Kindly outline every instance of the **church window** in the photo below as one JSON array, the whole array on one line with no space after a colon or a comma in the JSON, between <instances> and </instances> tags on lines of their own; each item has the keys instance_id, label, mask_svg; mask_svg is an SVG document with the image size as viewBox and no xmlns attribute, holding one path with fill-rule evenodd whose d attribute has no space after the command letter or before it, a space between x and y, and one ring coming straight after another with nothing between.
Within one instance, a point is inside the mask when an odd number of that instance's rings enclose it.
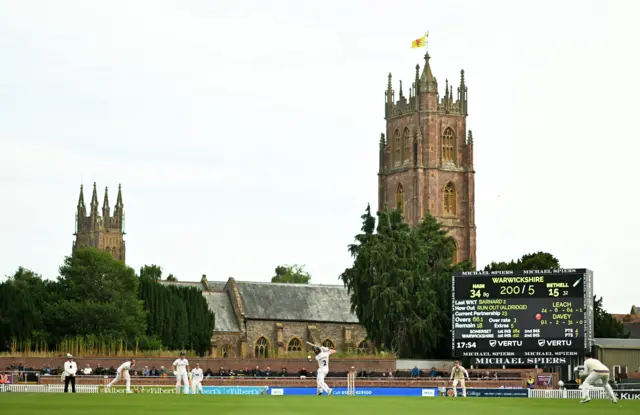
<instances>
[{"instance_id":1,"label":"church window","mask_svg":"<svg viewBox=\"0 0 640 415\"><path fill-rule=\"evenodd\" d=\"M442 137L442 162L455 162L455 156L454 152L455 148L455 138L453 130L449 126L445 131Z\"/></svg>"},{"instance_id":2,"label":"church window","mask_svg":"<svg viewBox=\"0 0 640 415\"><path fill-rule=\"evenodd\" d=\"M396 130L394 134L394 140L393 151L394 151L393 155L393 159L394 165L400 162L401 160L401 143L400 134L399 130Z\"/></svg>"},{"instance_id":3,"label":"church window","mask_svg":"<svg viewBox=\"0 0 640 415\"><path fill-rule=\"evenodd\" d=\"M302 345L301 341L297 338L293 337L289 342L287 347L287 351L290 352L298 352L302 351Z\"/></svg>"},{"instance_id":4,"label":"church window","mask_svg":"<svg viewBox=\"0 0 640 415\"><path fill-rule=\"evenodd\" d=\"M335 349L334 343L329 339L325 339L322 343L322 346L332 349Z\"/></svg>"},{"instance_id":5,"label":"church window","mask_svg":"<svg viewBox=\"0 0 640 415\"><path fill-rule=\"evenodd\" d=\"M255 346L255 357L262 358L268 358L269 356L269 344L266 338L265 337L261 337L256 341Z\"/></svg>"},{"instance_id":6,"label":"church window","mask_svg":"<svg viewBox=\"0 0 640 415\"><path fill-rule=\"evenodd\" d=\"M408 128L405 128L403 132L403 142L404 146L403 155L403 159L404 161L408 161L410 156L410 134Z\"/></svg>"},{"instance_id":7,"label":"church window","mask_svg":"<svg viewBox=\"0 0 640 415\"><path fill-rule=\"evenodd\" d=\"M445 187L443 193L443 209L444 215L454 216L457 214L456 197L456 190L453 183L449 182Z\"/></svg>"},{"instance_id":8,"label":"church window","mask_svg":"<svg viewBox=\"0 0 640 415\"><path fill-rule=\"evenodd\" d=\"M227 358L229 355L229 345L227 344L223 344L225 345L221 345L219 351L219 357L223 358Z\"/></svg>"},{"instance_id":9,"label":"church window","mask_svg":"<svg viewBox=\"0 0 640 415\"><path fill-rule=\"evenodd\" d=\"M397 188L396 195L396 207L399 211L403 212L404 193L403 188L401 184L399 184Z\"/></svg>"},{"instance_id":10,"label":"church window","mask_svg":"<svg viewBox=\"0 0 640 415\"><path fill-rule=\"evenodd\" d=\"M367 354L370 352L370 347L369 343L365 340L363 340L363 341L359 343L357 349L358 349L358 353Z\"/></svg>"}]
</instances>

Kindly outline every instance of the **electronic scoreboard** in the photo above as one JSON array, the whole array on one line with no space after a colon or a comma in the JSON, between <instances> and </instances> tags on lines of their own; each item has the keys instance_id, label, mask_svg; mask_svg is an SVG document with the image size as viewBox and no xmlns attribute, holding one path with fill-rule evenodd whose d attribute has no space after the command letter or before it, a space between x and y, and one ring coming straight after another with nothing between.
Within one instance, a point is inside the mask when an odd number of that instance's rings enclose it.
<instances>
[{"instance_id":1,"label":"electronic scoreboard","mask_svg":"<svg viewBox=\"0 0 640 415\"><path fill-rule=\"evenodd\" d=\"M584 269L557 269L549 270L455 272L453 277L452 345L454 356L475 358L474 364L521 365L565 365L572 356L580 357L594 345L592 271Z\"/></svg>"}]
</instances>

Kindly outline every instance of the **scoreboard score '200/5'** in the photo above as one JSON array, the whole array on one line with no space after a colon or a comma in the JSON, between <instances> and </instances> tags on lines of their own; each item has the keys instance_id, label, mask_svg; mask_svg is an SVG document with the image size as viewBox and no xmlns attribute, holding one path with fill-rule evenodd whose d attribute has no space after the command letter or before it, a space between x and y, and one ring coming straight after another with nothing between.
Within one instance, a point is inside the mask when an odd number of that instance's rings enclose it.
<instances>
[{"instance_id":1,"label":"scoreboard score '200/5'","mask_svg":"<svg viewBox=\"0 0 640 415\"><path fill-rule=\"evenodd\" d=\"M592 271L584 269L559 269L553 270L502 271L494 272L454 272L452 292L453 298L452 331L454 355L458 357L476 357L477 363L509 363L509 359L490 359L497 357L527 357L580 356L593 345L593 292ZM531 362L544 363L546 359L512 359L512 364Z\"/></svg>"}]
</instances>

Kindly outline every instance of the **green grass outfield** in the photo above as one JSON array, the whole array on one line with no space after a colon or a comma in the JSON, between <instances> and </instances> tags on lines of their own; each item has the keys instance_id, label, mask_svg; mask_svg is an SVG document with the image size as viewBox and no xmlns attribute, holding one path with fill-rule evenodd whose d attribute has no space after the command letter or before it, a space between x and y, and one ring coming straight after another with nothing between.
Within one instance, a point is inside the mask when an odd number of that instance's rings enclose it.
<instances>
[{"instance_id":1,"label":"green grass outfield","mask_svg":"<svg viewBox=\"0 0 640 415\"><path fill-rule=\"evenodd\" d=\"M216 415L220 414L275 415L294 415L315 414L319 415L358 414L368 415L375 414L402 414L485 415L534 415L549 414L576 415L592 414L605 415L609 414L640 415L640 401L620 401L615 405L605 400L594 400L587 404L581 404L576 400L562 400L515 398L498 398L390 397L302 396L227 396L195 395L150 395L31 393L1 393L0 398L0 413L10 415L26 415L63 414L67 415L164 414Z\"/></svg>"}]
</instances>

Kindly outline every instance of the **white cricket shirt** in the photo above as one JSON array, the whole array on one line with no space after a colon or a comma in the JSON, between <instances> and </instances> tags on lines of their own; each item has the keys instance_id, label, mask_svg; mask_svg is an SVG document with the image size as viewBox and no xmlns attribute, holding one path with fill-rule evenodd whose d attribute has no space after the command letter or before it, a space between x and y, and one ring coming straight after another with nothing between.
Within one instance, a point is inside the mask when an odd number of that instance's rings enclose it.
<instances>
[{"instance_id":1,"label":"white cricket shirt","mask_svg":"<svg viewBox=\"0 0 640 415\"><path fill-rule=\"evenodd\" d=\"M77 371L77 365L75 361L66 361L64 364L64 372L65 376L75 376L75 375Z\"/></svg>"},{"instance_id":2,"label":"white cricket shirt","mask_svg":"<svg viewBox=\"0 0 640 415\"><path fill-rule=\"evenodd\" d=\"M194 368L191 372L191 377L193 381L201 381L203 378L203 372L201 368Z\"/></svg>"},{"instance_id":3,"label":"white cricket shirt","mask_svg":"<svg viewBox=\"0 0 640 415\"><path fill-rule=\"evenodd\" d=\"M464 367L460 366L456 367L454 366L451 373L451 379L460 379L469 378L469 377L468 373Z\"/></svg>"},{"instance_id":4,"label":"white cricket shirt","mask_svg":"<svg viewBox=\"0 0 640 415\"><path fill-rule=\"evenodd\" d=\"M323 347L321 353L317 354L316 357L319 366L319 370L326 371L328 372L329 368L329 358L330 354L328 350L328 349Z\"/></svg>"},{"instance_id":5,"label":"white cricket shirt","mask_svg":"<svg viewBox=\"0 0 640 415\"><path fill-rule=\"evenodd\" d=\"M129 371L131 367L131 363L130 361L126 361L118 367L117 372L117 373L121 373L123 370L128 371Z\"/></svg>"},{"instance_id":6,"label":"white cricket shirt","mask_svg":"<svg viewBox=\"0 0 640 415\"><path fill-rule=\"evenodd\" d=\"M176 369L176 373L179 375L187 374L187 369L186 369L189 364L188 360L184 358L179 358L174 361L173 365Z\"/></svg>"},{"instance_id":7,"label":"white cricket shirt","mask_svg":"<svg viewBox=\"0 0 640 415\"><path fill-rule=\"evenodd\" d=\"M587 373L588 374L595 371L595 372L604 373L609 373L609 368L599 361L599 360L592 358L585 360L584 366Z\"/></svg>"}]
</instances>

